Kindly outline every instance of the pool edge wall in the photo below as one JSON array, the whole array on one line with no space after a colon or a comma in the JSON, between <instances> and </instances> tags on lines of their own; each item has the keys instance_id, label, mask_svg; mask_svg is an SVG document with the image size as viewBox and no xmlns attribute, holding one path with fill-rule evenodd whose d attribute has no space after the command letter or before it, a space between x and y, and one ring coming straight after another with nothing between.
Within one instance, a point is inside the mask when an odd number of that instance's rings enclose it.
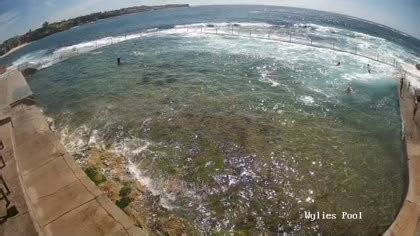
<instances>
[{"instance_id":1,"label":"pool edge wall","mask_svg":"<svg viewBox=\"0 0 420 236\"><path fill-rule=\"evenodd\" d=\"M414 98L414 90L404 86L399 98L401 118L403 127L403 137L405 141L405 156L408 173L408 189L400 210L397 216L391 225L383 235L386 236L413 236L419 233L420 229L418 229L420 213L420 116L420 111L413 120Z\"/></svg>"}]
</instances>

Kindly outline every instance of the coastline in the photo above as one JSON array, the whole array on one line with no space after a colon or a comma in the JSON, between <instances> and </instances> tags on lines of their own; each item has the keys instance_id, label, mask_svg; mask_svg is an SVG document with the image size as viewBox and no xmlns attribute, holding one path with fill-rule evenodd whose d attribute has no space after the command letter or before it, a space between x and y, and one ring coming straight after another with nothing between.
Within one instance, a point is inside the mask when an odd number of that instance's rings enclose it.
<instances>
[{"instance_id":1,"label":"coastline","mask_svg":"<svg viewBox=\"0 0 420 236\"><path fill-rule=\"evenodd\" d=\"M57 22L50 23L46 22L41 27L34 30L18 36L9 38L0 43L0 52L7 52L1 56L0 54L0 59L29 44L33 42L54 34L65 31L75 27L105 19L116 17L129 14L151 11L166 9L176 8L189 7L189 4L164 4L166 5L145 6L147 5L135 6L129 7L116 10L107 11L103 12L96 12ZM15 46L10 50L6 49L10 46ZM22 44L20 42L28 42Z\"/></svg>"},{"instance_id":2,"label":"coastline","mask_svg":"<svg viewBox=\"0 0 420 236\"><path fill-rule=\"evenodd\" d=\"M6 53L0 56L0 60L1 59L21 49L29 45L30 44L32 43L30 41L29 43L25 43L15 47L10 50Z\"/></svg>"}]
</instances>

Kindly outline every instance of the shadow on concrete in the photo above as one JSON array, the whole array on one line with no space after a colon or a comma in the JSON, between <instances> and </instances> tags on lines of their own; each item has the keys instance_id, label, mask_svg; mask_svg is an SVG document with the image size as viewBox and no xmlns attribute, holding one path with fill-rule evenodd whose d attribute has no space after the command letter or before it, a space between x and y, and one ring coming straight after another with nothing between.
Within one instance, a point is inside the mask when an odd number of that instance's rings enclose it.
<instances>
[{"instance_id":1,"label":"shadow on concrete","mask_svg":"<svg viewBox=\"0 0 420 236\"><path fill-rule=\"evenodd\" d=\"M11 206L10 208L7 208L6 213L4 216L0 216L0 225L6 222L8 218L16 216L19 212L15 206Z\"/></svg>"}]
</instances>

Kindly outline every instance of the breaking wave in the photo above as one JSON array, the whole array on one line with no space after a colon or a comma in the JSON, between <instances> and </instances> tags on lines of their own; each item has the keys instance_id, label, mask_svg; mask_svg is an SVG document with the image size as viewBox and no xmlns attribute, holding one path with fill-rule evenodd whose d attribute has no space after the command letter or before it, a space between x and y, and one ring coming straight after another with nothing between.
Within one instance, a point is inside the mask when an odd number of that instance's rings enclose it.
<instances>
[{"instance_id":1,"label":"breaking wave","mask_svg":"<svg viewBox=\"0 0 420 236\"><path fill-rule=\"evenodd\" d=\"M213 23L200 23L181 25L174 25L161 28L154 28L138 33L102 38L52 50L39 50L25 55L14 61L9 69L17 68L22 69L29 67L39 69L43 69L75 56L91 52L94 55L100 53L102 48L131 40L136 40L148 37L160 37L174 35L185 37L211 37L216 33L223 35L235 34L244 36L248 34L258 39L288 40L289 35L293 35L293 41L299 43L307 44L312 39L314 39L313 44L317 44L316 39L320 39L320 43L329 46L334 44L336 48L340 48L352 52L358 52L371 58L376 58L389 64L397 65L402 69L413 75L420 75L413 65L413 62L420 61L420 58L406 51L402 46L386 41L385 39L361 33L329 26L325 26L314 24L295 24L291 27L287 27L283 25L275 25L266 23L246 22L231 22ZM274 86L278 86L278 82L270 80L269 75L263 75L262 80L272 84ZM134 55L139 56L142 52L134 52ZM362 58L367 64L371 60ZM417 81L413 81L413 85L420 85ZM292 44L287 47L294 47Z\"/></svg>"}]
</instances>

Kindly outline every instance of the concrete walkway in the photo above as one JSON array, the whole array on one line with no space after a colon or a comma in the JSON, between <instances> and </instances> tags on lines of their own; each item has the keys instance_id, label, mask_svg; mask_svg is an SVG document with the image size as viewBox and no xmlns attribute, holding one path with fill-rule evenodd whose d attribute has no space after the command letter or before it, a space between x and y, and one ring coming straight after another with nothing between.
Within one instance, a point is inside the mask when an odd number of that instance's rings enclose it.
<instances>
[{"instance_id":1,"label":"concrete walkway","mask_svg":"<svg viewBox=\"0 0 420 236\"><path fill-rule=\"evenodd\" d=\"M37 233L31 219L21 186L21 185L16 166L16 162L14 158L13 152L11 135L12 130L11 123L9 122L0 126L0 137L4 144L4 150L2 150L2 154L5 161L5 165L0 171L10 191L7 197L11 202L9 208L15 206L17 211L17 214L11 217L7 218L5 222L0 225L0 235L24 235L26 236L37 235ZM5 204L5 200L2 200L1 204Z\"/></svg>"},{"instance_id":2,"label":"concrete walkway","mask_svg":"<svg viewBox=\"0 0 420 236\"><path fill-rule=\"evenodd\" d=\"M11 192L7 196L11 202L9 208L15 207L17 211L16 215L7 218L0 226L0 235L38 235L32 222L22 189L16 166L12 141L12 128L10 120L10 112L8 86L8 78L0 78L0 138L4 145L4 150L1 151L3 157L5 161L5 165L0 170L0 172ZM3 199L0 203L6 205L5 200ZM4 191L4 186L2 186L2 187Z\"/></svg>"},{"instance_id":3,"label":"concrete walkway","mask_svg":"<svg viewBox=\"0 0 420 236\"><path fill-rule=\"evenodd\" d=\"M3 123L0 127L0 135L7 146L12 148L9 158L14 157L14 162L8 163L8 168L15 171L15 180L7 179L9 185L21 187L21 191L11 190L19 196L11 196L20 210L15 225L20 227L22 232L16 231L16 235L31 235L36 233L43 235L147 235L145 231L135 226L132 220L108 198L96 186L75 163L72 157L68 155L54 133L50 130L45 118L38 107L31 102L32 93L19 71L8 74L5 78L0 78L0 89L6 89L7 93L0 93L0 105L6 102L10 109L10 120Z\"/></svg>"},{"instance_id":4,"label":"concrete walkway","mask_svg":"<svg viewBox=\"0 0 420 236\"><path fill-rule=\"evenodd\" d=\"M49 127L41 111L30 100L32 94L25 80L19 72L13 72L0 79L0 121L0 137L4 142L6 149L3 153L7 165L0 170L11 190L9 197L18 210L18 214L0 225L0 235L117 235L147 235L145 231L135 226L130 218L103 194L77 165L65 150ZM384 235L389 236L407 236L420 235L420 127L420 109L414 122L412 116L414 103L412 93L405 89L400 100L401 112L405 128L409 174L409 187L407 196L402 208L394 222ZM1 113L2 109L6 112Z\"/></svg>"},{"instance_id":5,"label":"concrete walkway","mask_svg":"<svg viewBox=\"0 0 420 236\"><path fill-rule=\"evenodd\" d=\"M413 120L414 98L413 91L406 88L404 88L401 95L400 102L401 117L403 118L406 144L406 148L408 161L409 181L408 193L401 209L396 219L384 235L389 236L409 236L420 235L420 226L419 222L420 218L420 108L415 120Z\"/></svg>"}]
</instances>

